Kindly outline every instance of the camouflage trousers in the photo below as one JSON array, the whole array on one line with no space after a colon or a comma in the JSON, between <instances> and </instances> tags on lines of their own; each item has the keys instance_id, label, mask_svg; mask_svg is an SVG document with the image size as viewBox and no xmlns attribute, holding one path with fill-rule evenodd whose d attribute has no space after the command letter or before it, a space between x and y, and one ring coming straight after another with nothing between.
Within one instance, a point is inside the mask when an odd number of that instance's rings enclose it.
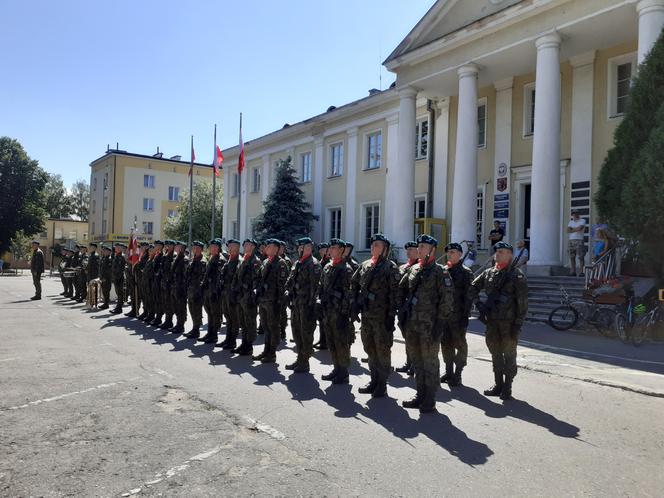
<instances>
[{"instance_id":1,"label":"camouflage trousers","mask_svg":"<svg viewBox=\"0 0 664 498\"><path fill-rule=\"evenodd\" d=\"M226 322L226 338L230 341L236 341L239 334L239 305L231 303L229 297L225 296L222 299L222 312Z\"/></svg>"},{"instance_id":2,"label":"camouflage trousers","mask_svg":"<svg viewBox=\"0 0 664 498\"><path fill-rule=\"evenodd\" d=\"M485 342L491 354L494 372L508 376L513 377L517 374L517 365L516 360L517 352L518 334L514 335L512 332L513 321L509 320L491 320L486 324Z\"/></svg>"},{"instance_id":3,"label":"camouflage trousers","mask_svg":"<svg viewBox=\"0 0 664 498\"><path fill-rule=\"evenodd\" d=\"M111 281L109 280L102 279L101 284L102 293L104 304L108 305L110 301ZM71 290L71 287L69 287L69 290Z\"/></svg>"},{"instance_id":4,"label":"camouflage trousers","mask_svg":"<svg viewBox=\"0 0 664 498\"><path fill-rule=\"evenodd\" d=\"M152 282L151 288L150 290L151 294L153 311L157 317L161 317L164 312L163 301L161 293L161 284L159 280L157 280Z\"/></svg>"},{"instance_id":5,"label":"camouflage trousers","mask_svg":"<svg viewBox=\"0 0 664 498\"><path fill-rule=\"evenodd\" d=\"M468 347L466 337L466 329L459 326L458 320L447 320L443 322L443 331L441 341L441 345L443 360L445 364L449 364L453 363L458 367L465 367L467 363Z\"/></svg>"},{"instance_id":6,"label":"camouflage trousers","mask_svg":"<svg viewBox=\"0 0 664 498\"><path fill-rule=\"evenodd\" d=\"M113 285L117 296L116 307L121 308L124 303L124 281L122 280L117 280L113 282Z\"/></svg>"},{"instance_id":7,"label":"camouflage trousers","mask_svg":"<svg viewBox=\"0 0 664 498\"><path fill-rule=\"evenodd\" d=\"M177 324L182 325L186 322L187 316L187 297L186 292L179 291L174 288L171 298L173 302L174 306L174 313L177 320Z\"/></svg>"},{"instance_id":8,"label":"camouflage trousers","mask_svg":"<svg viewBox=\"0 0 664 498\"><path fill-rule=\"evenodd\" d=\"M385 326L385 320L381 320L368 318L363 318L361 324L361 337L364 349L368 357L368 365L373 379L380 383L386 383L391 371L391 348L393 344L393 332L388 332Z\"/></svg>"},{"instance_id":9,"label":"camouflage trousers","mask_svg":"<svg viewBox=\"0 0 664 498\"><path fill-rule=\"evenodd\" d=\"M149 315L154 312L153 308L149 282L142 280L140 288L140 299L143 305L144 314Z\"/></svg>"},{"instance_id":10,"label":"camouflage trousers","mask_svg":"<svg viewBox=\"0 0 664 498\"><path fill-rule=\"evenodd\" d=\"M280 331L284 331L285 332L288 322L287 308L286 304L284 304L280 306L279 325Z\"/></svg>"},{"instance_id":11,"label":"camouflage trousers","mask_svg":"<svg viewBox=\"0 0 664 498\"><path fill-rule=\"evenodd\" d=\"M324 325L327 339L327 343L334 366L337 367L348 368L350 365L350 331L348 326L341 329L337 327L337 323L338 319L341 315L333 311L324 313ZM347 320L346 316L342 317Z\"/></svg>"},{"instance_id":12,"label":"camouflage trousers","mask_svg":"<svg viewBox=\"0 0 664 498\"><path fill-rule=\"evenodd\" d=\"M433 318L416 316L406 324L404 331L406 343L410 352L417 386L433 390L434 393L438 388L440 383L439 371L440 367L439 359L440 336L435 335L433 329Z\"/></svg>"},{"instance_id":13,"label":"camouflage trousers","mask_svg":"<svg viewBox=\"0 0 664 498\"><path fill-rule=\"evenodd\" d=\"M219 329L221 326L221 303L219 298L215 296L215 299L210 293L204 293L203 304L207 315L208 323L208 334L215 336L217 336Z\"/></svg>"},{"instance_id":14,"label":"camouflage trousers","mask_svg":"<svg viewBox=\"0 0 664 498\"><path fill-rule=\"evenodd\" d=\"M313 306L302 306L294 305L291 309L291 324L292 332L296 345L298 357L298 362L309 360L313 354L313 338L316 325Z\"/></svg>"},{"instance_id":15,"label":"camouflage trousers","mask_svg":"<svg viewBox=\"0 0 664 498\"><path fill-rule=\"evenodd\" d=\"M187 300L188 302L189 313L191 316L194 328L200 328L202 324L202 319L203 299L201 295L189 291Z\"/></svg>"},{"instance_id":16,"label":"camouflage trousers","mask_svg":"<svg viewBox=\"0 0 664 498\"><path fill-rule=\"evenodd\" d=\"M264 353L271 355L275 354L280 341L281 309L280 305L277 303L268 301L259 303L259 310L260 322L264 332Z\"/></svg>"},{"instance_id":17,"label":"camouflage trousers","mask_svg":"<svg viewBox=\"0 0 664 498\"><path fill-rule=\"evenodd\" d=\"M167 317L172 319L174 312L174 304L172 292L172 285L162 281L162 287L161 292L163 307L163 312Z\"/></svg>"},{"instance_id":18,"label":"camouflage trousers","mask_svg":"<svg viewBox=\"0 0 664 498\"><path fill-rule=\"evenodd\" d=\"M256 315L257 317L257 308L256 304L245 302L240 303L238 306L239 324L242 330L242 342L253 344L256 338L257 334Z\"/></svg>"}]
</instances>

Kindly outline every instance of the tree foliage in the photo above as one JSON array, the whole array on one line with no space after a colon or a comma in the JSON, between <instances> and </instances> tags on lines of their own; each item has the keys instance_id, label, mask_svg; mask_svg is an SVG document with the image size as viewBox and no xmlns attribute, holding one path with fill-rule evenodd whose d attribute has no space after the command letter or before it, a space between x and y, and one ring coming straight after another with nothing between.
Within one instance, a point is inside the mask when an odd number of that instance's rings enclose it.
<instances>
[{"instance_id":1,"label":"tree foliage","mask_svg":"<svg viewBox=\"0 0 664 498\"><path fill-rule=\"evenodd\" d=\"M71 214L79 217L81 221L88 221L90 198L90 187L88 182L83 179L78 179L72 186L69 196L71 207Z\"/></svg>"},{"instance_id":2,"label":"tree foliage","mask_svg":"<svg viewBox=\"0 0 664 498\"><path fill-rule=\"evenodd\" d=\"M275 237L285 241L293 245L296 239L310 234L312 222L317 218L311 213L311 206L306 200L305 194L300 187L295 171L291 165L291 156L279 162L275 171L276 175L274 187L263 204L263 212L256 220L254 231L256 237L261 238Z\"/></svg>"},{"instance_id":3,"label":"tree foliage","mask_svg":"<svg viewBox=\"0 0 664 498\"><path fill-rule=\"evenodd\" d=\"M599 188L595 198L601 218L611 225L621 235L638 241L641 254L660 276L664 275L664 251L661 244L661 236L664 223L664 33L653 47L633 82L629 97L630 103L626 113L614 134L614 146L608 152L599 177Z\"/></svg>"},{"instance_id":4,"label":"tree foliage","mask_svg":"<svg viewBox=\"0 0 664 498\"><path fill-rule=\"evenodd\" d=\"M43 193L44 197L44 205L46 212L49 217L60 218L65 218L70 216L73 212L73 208L70 196L63 182L61 175L46 173L48 177Z\"/></svg>"},{"instance_id":5,"label":"tree foliage","mask_svg":"<svg viewBox=\"0 0 664 498\"><path fill-rule=\"evenodd\" d=\"M193 240L209 241L211 233L212 203L212 182L202 181L194 184L193 190L192 233ZM176 216L165 220L164 233L166 237L187 242L189 229L189 195L187 191L182 197L178 207ZM215 205L215 237L221 236L223 210L223 197L221 187L217 183Z\"/></svg>"},{"instance_id":6,"label":"tree foliage","mask_svg":"<svg viewBox=\"0 0 664 498\"><path fill-rule=\"evenodd\" d=\"M0 137L0 253L9 248L11 239L21 230L26 234L34 234L43 230L46 213L43 203L43 193L48 177L46 172L40 168L37 161L30 158L18 141L7 137Z\"/></svg>"},{"instance_id":7,"label":"tree foliage","mask_svg":"<svg viewBox=\"0 0 664 498\"><path fill-rule=\"evenodd\" d=\"M23 230L18 230L11 239L10 243L10 247L15 260L16 261L24 260L28 260L31 252L31 247L32 237L25 234Z\"/></svg>"}]
</instances>

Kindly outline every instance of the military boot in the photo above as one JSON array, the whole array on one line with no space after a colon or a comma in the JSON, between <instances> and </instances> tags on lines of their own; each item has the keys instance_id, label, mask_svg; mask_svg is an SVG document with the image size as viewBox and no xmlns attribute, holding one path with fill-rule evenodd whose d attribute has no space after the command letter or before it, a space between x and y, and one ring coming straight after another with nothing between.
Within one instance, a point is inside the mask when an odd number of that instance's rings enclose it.
<instances>
[{"instance_id":1,"label":"military boot","mask_svg":"<svg viewBox=\"0 0 664 498\"><path fill-rule=\"evenodd\" d=\"M376 386L372 393L371 394L372 398L378 398L385 397L387 394L387 383L383 381L377 381Z\"/></svg>"},{"instance_id":2,"label":"military boot","mask_svg":"<svg viewBox=\"0 0 664 498\"><path fill-rule=\"evenodd\" d=\"M115 314L121 314L122 312L122 306L116 306L115 308L110 311L110 313Z\"/></svg>"},{"instance_id":3,"label":"military boot","mask_svg":"<svg viewBox=\"0 0 664 498\"><path fill-rule=\"evenodd\" d=\"M145 317L144 321L146 324L150 324L155 318L155 314L151 312Z\"/></svg>"},{"instance_id":4,"label":"military boot","mask_svg":"<svg viewBox=\"0 0 664 498\"><path fill-rule=\"evenodd\" d=\"M431 387L425 388L423 399L419 407L420 413L431 413L436 411L435 389Z\"/></svg>"},{"instance_id":5,"label":"military boot","mask_svg":"<svg viewBox=\"0 0 664 498\"><path fill-rule=\"evenodd\" d=\"M199 327L194 325L190 331L183 335L186 337L192 339L198 339L200 335L199 328Z\"/></svg>"},{"instance_id":6,"label":"military boot","mask_svg":"<svg viewBox=\"0 0 664 498\"><path fill-rule=\"evenodd\" d=\"M504 383L502 387L502 390L500 394L500 400L508 400L512 399L512 385L514 377L510 375L506 375Z\"/></svg>"},{"instance_id":7,"label":"military boot","mask_svg":"<svg viewBox=\"0 0 664 498\"><path fill-rule=\"evenodd\" d=\"M401 402L404 408L418 408L421 406L423 399L423 389L418 386L415 397L410 400Z\"/></svg>"},{"instance_id":8,"label":"military boot","mask_svg":"<svg viewBox=\"0 0 664 498\"><path fill-rule=\"evenodd\" d=\"M300 359L298 358L295 362L288 364L284 367L288 370L295 370L295 369L300 363Z\"/></svg>"},{"instance_id":9,"label":"military boot","mask_svg":"<svg viewBox=\"0 0 664 498\"><path fill-rule=\"evenodd\" d=\"M348 369L343 367L339 367L337 374L332 381L333 384L348 384L349 382L349 374Z\"/></svg>"},{"instance_id":10,"label":"military boot","mask_svg":"<svg viewBox=\"0 0 664 498\"><path fill-rule=\"evenodd\" d=\"M216 333L211 333L209 332L203 337L197 340L206 344L216 344L218 340L218 337Z\"/></svg>"},{"instance_id":11,"label":"military boot","mask_svg":"<svg viewBox=\"0 0 664 498\"><path fill-rule=\"evenodd\" d=\"M358 389L359 394L360 393L365 394L373 393L376 388L378 383L377 382L375 374L372 371L371 375L371 379L370 382L366 385Z\"/></svg>"},{"instance_id":12,"label":"military boot","mask_svg":"<svg viewBox=\"0 0 664 498\"><path fill-rule=\"evenodd\" d=\"M162 322L162 315L160 314L158 315L157 315L151 323L154 327L158 328L161 326Z\"/></svg>"},{"instance_id":13,"label":"military boot","mask_svg":"<svg viewBox=\"0 0 664 498\"><path fill-rule=\"evenodd\" d=\"M276 353L272 352L265 352L263 356L260 361L265 364L268 363L275 363L276 361Z\"/></svg>"},{"instance_id":14,"label":"military boot","mask_svg":"<svg viewBox=\"0 0 664 498\"><path fill-rule=\"evenodd\" d=\"M255 361L261 361L266 355L267 354L266 351L264 351L257 355L253 355L252 358Z\"/></svg>"},{"instance_id":15,"label":"military boot","mask_svg":"<svg viewBox=\"0 0 664 498\"><path fill-rule=\"evenodd\" d=\"M406 362L403 366L396 368L395 371L399 373L408 373L411 368L411 364L410 362Z\"/></svg>"},{"instance_id":16,"label":"military boot","mask_svg":"<svg viewBox=\"0 0 664 498\"><path fill-rule=\"evenodd\" d=\"M443 383L448 383L452 380L454 376L453 367L453 363L450 362L445 364L445 374L440 378L440 382Z\"/></svg>"},{"instance_id":17,"label":"military boot","mask_svg":"<svg viewBox=\"0 0 664 498\"><path fill-rule=\"evenodd\" d=\"M310 370L309 360L303 360L302 362L298 363L294 369L292 370L296 373L308 373Z\"/></svg>"},{"instance_id":18,"label":"military boot","mask_svg":"<svg viewBox=\"0 0 664 498\"><path fill-rule=\"evenodd\" d=\"M493 387L484 391L484 395L489 396L500 396L502 392L504 383L503 376L502 372L494 372L495 383Z\"/></svg>"},{"instance_id":19,"label":"military boot","mask_svg":"<svg viewBox=\"0 0 664 498\"><path fill-rule=\"evenodd\" d=\"M134 310L133 309L129 312L124 315L130 318L136 318L136 314Z\"/></svg>"},{"instance_id":20,"label":"military boot","mask_svg":"<svg viewBox=\"0 0 664 498\"><path fill-rule=\"evenodd\" d=\"M236 347L236 339L232 339L228 338L223 342L226 343L222 345L222 349L225 350L234 350Z\"/></svg>"},{"instance_id":21,"label":"military boot","mask_svg":"<svg viewBox=\"0 0 664 498\"><path fill-rule=\"evenodd\" d=\"M448 385L452 387L462 386L462 372L464 367L462 366L458 366L457 364L453 377L448 381Z\"/></svg>"},{"instance_id":22,"label":"military boot","mask_svg":"<svg viewBox=\"0 0 664 498\"><path fill-rule=\"evenodd\" d=\"M102 305L98 307L98 310L104 310L109 308L109 304L107 303L106 303L102 304Z\"/></svg>"},{"instance_id":23,"label":"military boot","mask_svg":"<svg viewBox=\"0 0 664 498\"><path fill-rule=\"evenodd\" d=\"M181 324L177 324L170 330L171 332L172 333L176 335L182 334L184 331L184 326Z\"/></svg>"},{"instance_id":24,"label":"military boot","mask_svg":"<svg viewBox=\"0 0 664 498\"><path fill-rule=\"evenodd\" d=\"M166 316L166 318L159 328L163 330L168 330L173 329L174 325L172 321L172 316L168 315L170 316Z\"/></svg>"},{"instance_id":25,"label":"military boot","mask_svg":"<svg viewBox=\"0 0 664 498\"><path fill-rule=\"evenodd\" d=\"M337 377L338 371L337 367L334 367L332 371L327 374L323 375L321 378L326 381L331 381Z\"/></svg>"}]
</instances>

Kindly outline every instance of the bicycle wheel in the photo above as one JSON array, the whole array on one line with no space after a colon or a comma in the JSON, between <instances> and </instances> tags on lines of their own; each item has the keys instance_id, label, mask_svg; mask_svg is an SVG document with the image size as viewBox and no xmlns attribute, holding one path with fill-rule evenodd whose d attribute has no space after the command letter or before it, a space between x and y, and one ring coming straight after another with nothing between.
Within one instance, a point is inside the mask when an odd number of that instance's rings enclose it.
<instances>
[{"instance_id":1,"label":"bicycle wheel","mask_svg":"<svg viewBox=\"0 0 664 498\"><path fill-rule=\"evenodd\" d=\"M573 308L568 305L562 305L552 310L548 318L548 322L554 329L562 331L568 330L576 324L578 320L578 312Z\"/></svg>"},{"instance_id":2,"label":"bicycle wheel","mask_svg":"<svg viewBox=\"0 0 664 498\"><path fill-rule=\"evenodd\" d=\"M607 337L615 337L617 334L615 326L616 317L616 313L614 310L607 308L599 308L595 310L592 322L598 332Z\"/></svg>"},{"instance_id":3,"label":"bicycle wheel","mask_svg":"<svg viewBox=\"0 0 664 498\"><path fill-rule=\"evenodd\" d=\"M642 345L646 337L648 326L648 315L637 318L631 330L631 339L634 346L638 346Z\"/></svg>"},{"instance_id":4,"label":"bicycle wheel","mask_svg":"<svg viewBox=\"0 0 664 498\"><path fill-rule=\"evenodd\" d=\"M628 343L630 339L630 329L627 317L624 313L617 313L615 317L614 326L617 332L618 336L623 343Z\"/></svg>"}]
</instances>

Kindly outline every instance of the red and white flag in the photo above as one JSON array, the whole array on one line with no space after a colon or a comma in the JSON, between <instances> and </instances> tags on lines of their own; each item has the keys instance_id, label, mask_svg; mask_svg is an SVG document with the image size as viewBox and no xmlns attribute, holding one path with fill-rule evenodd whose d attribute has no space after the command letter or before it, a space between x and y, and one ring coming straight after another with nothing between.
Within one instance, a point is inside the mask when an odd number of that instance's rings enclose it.
<instances>
[{"instance_id":1,"label":"red and white flag","mask_svg":"<svg viewBox=\"0 0 664 498\"><path fill-rule=\"evenodd\" d=\"M241 174L245 166L245 157L244 144L242 136L242 113L240 116L240 125L239 140L240 150L238 162L238 174Z\"/></svg>"},{"instance_id":2,"label":"red and white flag","mask_svg":"<svg viewBox=\"0 0 664 498\"><path fill-rule=\"evenodd\" d=\"M215 176L219 176L223 161L224 158L221 150L219 146L217 145L216 144L215 157L213 165Z\"/></svg>"},{"instance_id":3,"label":"red and white flag","mask_svg":"<svg viewBox=\"0 0 664 498\"><path fill-rule=\"evenodd\" d=\"M135 231L132 227L131 231L129 244L128 248L129 258L129 262L133 265L137 263L139 259L139 255L138 242L135 233Z\"/></svg>"},{"instance_id":4,"label":"red and white flag","mask_svg":"<svg viewBox=\"0 0 664 498\"><path fill-rule=\"evenodd\" d=\"M193 175L193 166L196 159L196 157L193 145L193 137L192 135L191 148L191 158L190 167L188 175L191 176Z\"/></svg>"}]
</instances>

